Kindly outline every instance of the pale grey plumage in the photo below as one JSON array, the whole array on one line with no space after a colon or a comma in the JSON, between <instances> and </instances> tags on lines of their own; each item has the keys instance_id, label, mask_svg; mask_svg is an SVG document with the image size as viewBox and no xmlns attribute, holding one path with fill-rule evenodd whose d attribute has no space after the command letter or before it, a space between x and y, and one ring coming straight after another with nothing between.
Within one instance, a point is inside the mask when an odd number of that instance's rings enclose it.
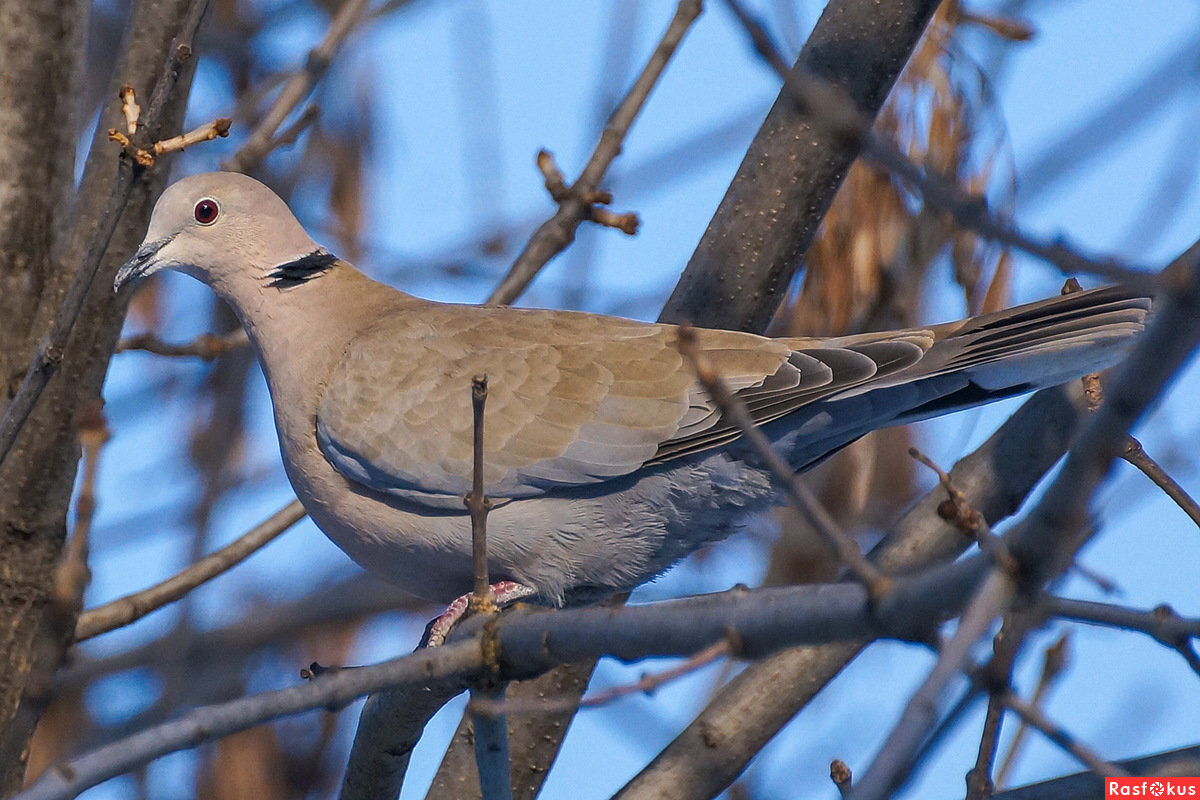
<instances>
[{"instance_id":1,"label":"pale grey plumage","mask_svg":"<svg viewBox=\"0 0 1200 800\"><path fill-rule=\"evenodd\" d=\"M281 200L258 182L228 172L182 179L162 194L143 245L117 276L117 286L166 267L203 279L232 305L246 328L270 385L285 466L298 496L319 526L357 562L419 595L446 600L471 588L469 527L461 500L471 481L470 378L486 372L490 387L485 419L485 488L497 505L488 520L491 577L527 584L548 602L629 588L658 574L683 555L727 534L775 497L766 473L697 384L675 347L675 327L581 313L436 304L372 281L314 244ZM699 347L798 469L811 465L868 431L1056 383L1115 362L1142 325L1150 300L1114 287L1044 301L959 323L835 339L770 339L737 332L698 330ZM201 200L216 204L198 215Z\"/></svg>"}]
</instances>

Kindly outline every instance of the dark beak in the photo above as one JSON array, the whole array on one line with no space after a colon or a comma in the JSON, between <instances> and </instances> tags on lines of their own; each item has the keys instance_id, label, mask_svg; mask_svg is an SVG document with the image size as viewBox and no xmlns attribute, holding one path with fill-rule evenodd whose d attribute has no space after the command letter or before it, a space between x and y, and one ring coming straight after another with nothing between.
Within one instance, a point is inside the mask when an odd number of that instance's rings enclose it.
<instances>
[{"instance_id":1,"label":"dark beak","mask_svg":"<svg viewBox=\"0 0 1200 800\"><path fill-rule=\"evenodd\" d=\"M157 271L162 265L155 262L155 257L160 250L172 241L173 237L166 237L155 241L142 244L131 258L117 271L114 281L114 292L120 291L125 285L137 283L140 279Z\"/></svg>"}]
</instances>

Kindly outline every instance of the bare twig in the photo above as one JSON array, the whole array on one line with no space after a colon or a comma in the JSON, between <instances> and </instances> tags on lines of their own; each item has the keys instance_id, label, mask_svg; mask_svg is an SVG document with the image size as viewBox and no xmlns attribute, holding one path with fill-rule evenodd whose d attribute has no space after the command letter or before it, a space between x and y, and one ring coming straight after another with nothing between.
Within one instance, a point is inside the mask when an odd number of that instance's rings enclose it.
<instances>
[{"instance_id":1,"label":"bare twig","mask_svg":"<svg viewBox=\"0 0 1200 800\"><path fill-rule=\"evenodd\" d=\"M994 549L997 541L983 515L971 507L964 495L952 482L949 475L931 459L915 447L909 447L908 455L928 468L938 476L939 482L948 495L947 501L938 507L939 516L954 525L967 536L979 543L982 549Z\"/></svg>"},{"instance_id":2,"label":"bare twig","mask_svg":"<svg viewBox=\"0 0 1200 800\"><path fill-rule=\"evenodd\" d=\"M1131 773L1114 763L1104 760L1062 728L1050 720L1033 704L1025 702L1011 692L1002 697L1003 704L1015 713L1028 725L1038 730L1054 743L1073 756L1097 774L1107 777L1125 777Z\"/></svg>"},{"instance_id":3,"label":"bare twig","mask_svg":"<svg viewBox=\"0 0 1200 800\"><path fill-rule=\"evenodd\" d=\"M227 137L233 120L229 118L218 118L192 130L177 136L154 142L153 151L156 157L169 152L180 151L192 145L222 137Z\"/></svg>"},{"instance_id":4,"label":"bare twig","mask_svg":"<svg viewBox=\"0 0 1200 800\"><path fill-rule=\"evenodd\" d=\"M784 488L791 502L832 550L836 553L838 558L875 597L889 590L890 581L881 571L867 560L858 546L836 523L770 443L746 410L744 404L731 392L722 379L708 364L697 342L692 326L684 325L678 329L678 349L692 365L699 381L726 418L735 424Z\"/></svg>"},{"instance_id":5,"label":"bare twig","mask_svg":"<svg viewBox=\"0 0 1200 800\"><path fill-rule=\"evenodd\" d=\"M109 196L99 217L77 272L47 333L40 342L33 360L17 392L0 420L0 465L7 458L20 432L47 385L62 363L69 338L133 187L136 169L132 160L124 154L120 159ZM195 0L191 5L169 54L148 109L139 128L139 133L155 131L161 123L168 99L172 94L184 64L191 56L191 43L209 0Z\"/></svg>"},{"instance_id":6,"label":"bare twig","mask_svg":"<svg viewBox=\"0 0 1200 800\"><path fill-rule=\"evenodd\" d=\"M1003 705L995 694L990 694L989 698L975 764L966 776L967 791L966 800L987 800L991 797L994 785L991 775L992 766L996 755L1003 716Z\"/></svg>"},{"instance_id":7,"label":"bare twig","mask_svg":"<svg viewBox=\"0 0 1200 800\"><path fill-rule=\"evenodd\" d=\"M363 13L369 0L345 0L338 8L322 41L308 53L304 66L290 77L264 116L255 127L247 140L224 166L226 170L245 172L257 165L275 148L285 143L286 136L276 137L276 133L296 107L305 99L326 72L332 59L345 40L364 18ZM290 128L287 135L294 136Z\"/></svg>"},{"instance_id":8,"label":"bare twig","mask_svg":"<svg viewBox=\"0 0 1200 800\"><path fill-rule=\"evenodd\" d=\"M1132 435L1127 435L1121 458L1137 468L1156 485L1183 510L1196 525L1200 527L1200 506L1162 467L1155 459L1146 452L1138 439ZM1094 412L1100 407L1104 395L1100 373L1091 373L1081 379L1089 411ZM1079 283L1073 278L1068 280L1062 291L1064 295L1082 290Z\"/></svg>"},{"instance_id":9,"label":"bare twig","mask_svg":"<svg viewBox=\"0 0 1200 800\"><path fill-rule=\"evenodd\" d=\"M1064 634L1044 651L1042 669L1030 705L1039 708L1046 694L1066 665L1068 637ZM1005 786L1008 782L1008 778L1015 766L1028 729L1028 724L1022 716L1022 721L1008 747L995 780L996 785Z\"/></svg>"},{"instance_id":10,"label":"bare twig","mask_svg":"<svg viewBox=\"0 0 1200 800\"><path fill-rule=\"evenodd\" d=\"M228 118L218 118L183 134L154 142L149 148L144 148L135 143L131 138L115 128L109 128L108 133L109 140L119 143L125 152L133 157L140 166L147 168L153 166L158 156L171 152L180 151L189 146L228 135L232 120ZM134 93L132 87L126 85L122 91L123 102L133 97ZM122 106L128 116L131 112L128 104Z\"/></svg>"},{"instance_id":11,"label":"bare twig","mask_svg":"<svg viewBox=\"0 0 1200 800\"><path fill-rule=\"evenodd\" d=\"M483 433L484 411L488 390L486 374L472 377L473 443L472 491L462 500L469 512L471 523L474 588L469 609L473 612L495 609L489 590L486 535L486 518L492 506L491 500L485 496L483 487L484 453Z\"/></svg>"},{"instance_id":12,"label":"bare twig","mask_svg":"<svg viewBox=\"0 0 1200 800\"><path fill-rule=\"evenodd\" d=\"M308 129L319 118L320 108L315 102L305 108L296 119L280 132L274 139L272 143L272 148L278 148L292 145L296 142L301 133Z\"/></svg>"},{"instance_id":13,"label":"bare twig","mask_svg":"<svg viewBox=\"0 0 1200 800\"><path fill-rule=\"evenodd\" d=\"M573 241L577 225L594 216L597 188L608 167L620 152L625 137L682 39L703 8L700 0L679 0L675 14L642 72L610 118L591 157L574 183L568 190L560 172L551 189L551 177L547 174L547 187L553 196L557 193L562 199L555 198L560 205L553 217L542 224L532 236L504 278L488 298L487 303L509 304L519 295L545 264ZM600 214L610 223L626 231L633 226L632 220ZM545 160L539 155L539 164Z\"/></svg>"},{"instance_id":14,"label":"bare twig","mask_svg":"<svg viewBox=\"0 0 1200 800\"><path fill-rule=\"evenodd\" d=\"M1192 640L1200 637L1200 619L1182 617L1169 606L1164 604L1149 611L1135 609L1110 604L1048 596L1041 603L1045 613L1064 619L1098 625L1103 625L1139 631L1152 637L1165 646L1177 651L1185 660L1193 671L1200 675L1200 656L1193 645Z\"/></svg>"},{"instance_id":15,"label":"bare twig","mask_svg":"<svg viewBox=\"0 0 1200 800\"><path fill-rule=\"evenodd\" d=\"M993 656L980 672L977 682L981 679L988 691L988 703L975 766L966 774L967 800L987 800L991 795L996 782L991 776L998 746L1004 708L1001 698L1002 694L1010 690L1013 667L1024 639L1033 621L1030 615L1024 614L1020 615L1009 612L993 641Z\"/></svg>"},{"instance_id":16,"label":"bare twig","mask_svg":"<svg viewBox=\"0 0 1200 800\"><path fill-rule=\"evenodd\" d=\"M119 598L80 615L75 631L76 641L82 641L131 623L155 610L179 599L193 589L233 567L281 534L304 516L305 512L299 501L293 501L269 518L230 544L191 565L173 577L142 591Z\"/></svg>"},{"instance_id":17,"label":"bare twig","mask_svg":"<svg viewBox=\"0 0 1200 800\"><path fill-rule=\"evenodd\" d=\"M853 774L849 766L843 761L839 759L834 759L830 765L830 777L838 789L840 797L847 798L852 788Z\"/></svg>"},{"instance_id":18,"label":"bare twig","mask_svg":"<svg viewBox=\"0 0 1200 800\"><path fill-rule=\"evenodd\" d=\"M1200 526L1200 506L1144 449L1137 437L1128 435L1121 457L1126 461L1137 468L1168 495L1189 517L1196 525ZM1092 373L1084 376L1081 380L1089 411L1096 412L1103 400L1103 389L1100 373ZM1074 278L1068 280L1063 289L1063 294L1079 291L1082 289Z\"/></svg>"},{"instance_id":19,"label":"bare twig","mask_svg":"<svg viewBox=\"0 0 1200 800\"><path fill-rule=\"evenodd\" d=\"M126 121L126 133L131 136L137 133L138 120L141 112L141 107L137 104L135 90L133 86L129 84L124 84L119 91L119 97L122 102L122 111Z\"/></svg>"},{"instance_id":20,"label":"bare twig","mask_svg":"<svg viewBox=\"0 0 1200 800\"><path fill-rule=\"evenodd\" d=\"M1126 461L1136 467L1153 482L1185 512L1195 525L1200 526L1200 504L1169 475L1156 460L1145 451L1137 437L1129 436L1121 456Z\"/></svg>"},{"instance_id":21,"label":"bare twig","mask_svg":"<svg viewBox=\"0 0 1200 800\"><path fill-rule=\"evenodd\" d=\"M512 800L507 722L503 713L485 714L477 711L480 705L502 706L507 683L486 679L471 688L471 698L476 710L471 711L475 743L475 757L483 800ZM474 589L468 604L468 613L493 613L497 610L489 588L486 535L486 520L492 504L484 492L484 412L488 389L486 374L472 377L473 448L472 490L462 499L469 512L471 522Z\"/></svg>"},{"instance_id":22,"label":"bare twig","mask_svg":"<svg viewBox=\"0 0 1200 800\"><path fill-rule=\"evenodd\" d=\"M209 362L227 351L248 345L249 340L245 330L240 328L226 335L204 334L190 342L179 344L165 342L154 333L144 333L135 335L119 340L115 352L142 351L162 356L177 357L197 357Z\"/></svg>"},{"instance_id":23,"label":"bare twig","mask_svg":"<svg viewBox=\"0 0 1200 800\"><path fill-rule=\"evenodd\" d=\"M859 142L863 154L917 190L926 202L949 213L959 225L995 242L1020 250L1050 263L1065 273L1084 273L1132 284L1146 284L1152 279L1146 270L1132 267L1115 259L1092 259L1060 241L1040 241L1021 231L1012 223L1000 219L991 213L985 201L962 190L955 183L912 162L892 144L874 132L871 119L856 108L844 92L810 72L790 71L761 26L741 8L738 0L725 0L731 7L764 60L783 80L785 89L795 103L812 112L816 122L824 125L835 134Z\"/></svg>"}]
</instances>

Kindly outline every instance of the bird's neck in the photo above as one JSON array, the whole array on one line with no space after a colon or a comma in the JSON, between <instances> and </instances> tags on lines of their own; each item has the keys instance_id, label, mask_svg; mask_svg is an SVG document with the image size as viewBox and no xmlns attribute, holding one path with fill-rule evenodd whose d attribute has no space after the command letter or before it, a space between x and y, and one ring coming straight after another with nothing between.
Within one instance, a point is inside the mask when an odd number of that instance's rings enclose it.
<instances>
[{"instance_id":1,"label":"bird's neck","mask_svg":"<svg viewBox=\"0 0 1200 800\"><path fill-rule=\"evenodd\" d=\"M248 335L253 348L263 368L277 411L295 415L295 420L277 419L281 427L291 424L309 425L320 397L313 387L323 386L350 341L370 321L391 310L425 302L373 280L344 262L336 260L326 264L301 264L293 261L288 269L273 271L266 280L243 274L238 282L214 282L213 289L233 307Z\"/></svg>"}]
</instances>

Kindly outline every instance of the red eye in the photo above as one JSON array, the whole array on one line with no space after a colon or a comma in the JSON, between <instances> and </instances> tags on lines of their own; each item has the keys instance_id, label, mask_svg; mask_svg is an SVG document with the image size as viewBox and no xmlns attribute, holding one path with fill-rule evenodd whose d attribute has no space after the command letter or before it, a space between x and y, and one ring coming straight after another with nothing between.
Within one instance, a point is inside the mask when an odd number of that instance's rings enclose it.
<instances>
[{"instance_id":1,"label":"red eye","mask_svg":"<svg viewBox=\"0 0 1200 800\"><path fill-rule=\"evenodd\" d=\"M204 225L212 224L217 218L219 211L219 207L216 201L211 199L206 198L199 201L194 208L194 217L197 222Z\"/></svg>"}]
</instances>

